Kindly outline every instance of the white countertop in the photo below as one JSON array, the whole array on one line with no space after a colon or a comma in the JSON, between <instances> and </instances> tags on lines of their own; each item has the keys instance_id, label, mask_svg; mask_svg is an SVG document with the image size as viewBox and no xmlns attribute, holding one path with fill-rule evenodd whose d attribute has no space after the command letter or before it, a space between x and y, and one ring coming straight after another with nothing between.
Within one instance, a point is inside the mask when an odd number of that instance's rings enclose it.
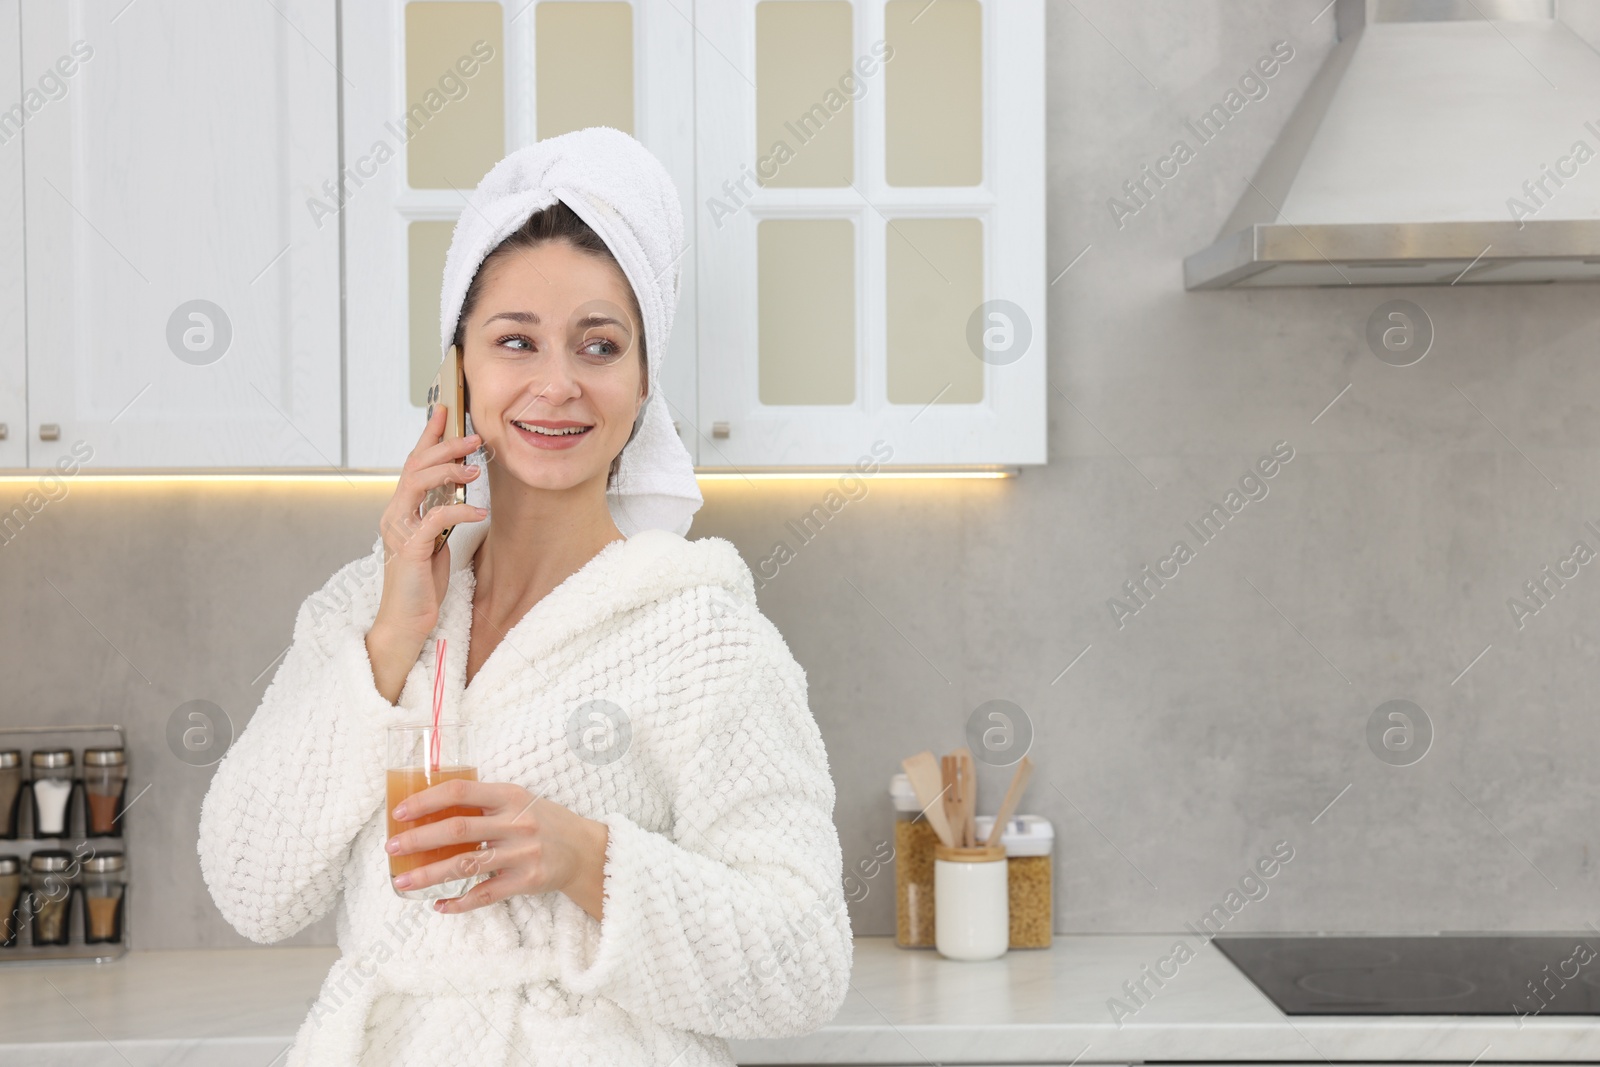
<instances>
[{"instance_id":1,"label":"white countertop","mask_svg":"<svg viewBox=\"0 0 1600 1067\"><path fill-rule=\"evenodd\" d=\"M957 963L928 950L901 950L887 937L857 938L851 993L837 1017L822 1030L801 1038L730 1043L740 1064L1126 1064L1143 1060L1238 1061L1406 1060L1564 1062L1600 1060L1600 1017L1558 1016L1520 1020L1513 1016L1415 1017L1286 1017L1209 944L1118 1028L1106 1002L1170 950L1178 935L1059 935L1049 951L1013 951L996 961ZM287 1048L338 951L332 947L260 948L132 952L111 964L0 964L0 1062L10 1067L52 1067L111 1063L173 1067L250 1063L267 1067Z\"/></svg>"}]
</instances>

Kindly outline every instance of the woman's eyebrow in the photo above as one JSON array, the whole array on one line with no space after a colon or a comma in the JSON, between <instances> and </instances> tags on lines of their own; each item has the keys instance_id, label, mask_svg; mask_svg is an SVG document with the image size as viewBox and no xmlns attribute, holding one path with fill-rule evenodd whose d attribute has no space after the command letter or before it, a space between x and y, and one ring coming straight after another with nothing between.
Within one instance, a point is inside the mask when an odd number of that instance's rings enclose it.
<instances>
[{"instance_id":1,"label":"woman's eyebrow","mask_svg":"<svg viewBox=\"0 0 1600 1067\"><path fill-rule=\"evenodd\" d=\"M480 324L486 326L498 319L507 319L528 325L539 325L541 320L536 313L525 311L503 311L491 316ZM599 312L592 312L577 320L576 324L585 327L601 325L612 325L627 329L629 324Z\"/></svg>"},{"instance_id":2,"label":"woman's eyebrow","mask_svg":"<svg viewBox=\"0 0 1600 1067\"><path fill-rule=\"evenodd\" d=\"M506 318L526 325L538 325L541 321L537 314L525 311L504 311L491 316L483 321L481 325L486 326L497 319Z\"/></svg>"}]
</instances>

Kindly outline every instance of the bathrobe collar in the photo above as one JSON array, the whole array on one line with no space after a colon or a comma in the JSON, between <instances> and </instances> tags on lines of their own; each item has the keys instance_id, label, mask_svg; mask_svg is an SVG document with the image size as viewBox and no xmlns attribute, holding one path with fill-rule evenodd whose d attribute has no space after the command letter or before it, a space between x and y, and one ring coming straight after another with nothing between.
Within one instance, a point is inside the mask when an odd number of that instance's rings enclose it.
<instances>
[{"instance_id":1,"label":"bathrobe collar","mask_svg":"<svg viewBox=\"0 0 1600 1067\"><path fill-rule=\"evenodd\" d=\"M487 533L491 518L455 526L450 535L450 584L441 606L435 635L446 637L446 706L463 705L467 697L491 703L505 671L540 670L538 665L574 638L616 616L695 587L711 586L728 611L756 608L753 576L735 547L725 539L712 537L690 541L675 532L651 527L611 543L552 590L507 630L472 680L469 694L465 676L470 627L483 621L471 617L476 575L470 562ZM418 661L426 670L412 673L410 682L424 681L430 689L435 669L436 644L430 639Z\"/></svg>"}]
</instances>

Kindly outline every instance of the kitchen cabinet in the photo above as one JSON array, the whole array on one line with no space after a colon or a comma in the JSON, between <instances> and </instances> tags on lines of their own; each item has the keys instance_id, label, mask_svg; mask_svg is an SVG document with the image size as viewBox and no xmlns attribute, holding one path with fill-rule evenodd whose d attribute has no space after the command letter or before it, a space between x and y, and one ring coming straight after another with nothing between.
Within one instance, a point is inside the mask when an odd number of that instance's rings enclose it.
<instances>
[{"instance_id":1,"label":"kitchen cabinet","mask_svg":"<svg viewBox=\"0 0 1600 1067\"><path fill-rule=\"evenodd\" d=\"M0 62L29 105L21 138L0 147L0 187L14 192L20 175L22 196L0 196L0 233L16 236L15 203L25 202L26 322L26 412L17 409L18 343L5 345L0 404L11 433L0 447L6 466L50 467L81 440L92 447L94 468L209 467L328 467L341 465L338 231L316 227L306 202L338 169L336 7L316 0L276 0L268 4L219 4L196 0L103 4L72 0L21 0L19 51ZM16 342L17 308L0 302L0 337ZM15 281L18 258L7 252L0 277ZM17 4L8 0L0 18L17 23ZM0 285L4 302L18 286Z\"/></svg>"},{"instance_id":2,"label":"kitchen cabinet","mask_svg":"<svg viewBox=\"0 0 1600 1067\"><path fill-rule=\"evenodd\" d=\"M0 24L19 28L0 72L25 89L50 79L20 138L1 142L0 232L0 290L0 466L46 468L84 440L98 469L189 467L398 468L415 442L439 359L438 306L444 254L467 194L500 157L538 139L590 125L613 125L638 137L674 175L686 222L681 296L660 386L685 445L700 468L854 465L866 455L889 465L1042 464L1046 457L1043 0L684 0L359 0L232 5L172 0L101 6L77 0L0 0Z\"/></svg>"},{"instance_id":3,"label":"kitchen cabinet","mask_svg":"<svg viewBox=\"0 0 1600 1067\"><path fill-rule=\"evenodd\" d=\"M438 324L443 265L455 221L480 179L505 154L540 139L587 126L609 125L635 136L661 160L679 189L688 235L692 237L694 174L694 28L681 5L650 0L598 0L500 3L481 0L346 0L343 6L344 90L345 179L321 224L332 232L342 217L346 248L349 465L356 467L399 468L421 433L428 389L442 359ZM684 251L682 289L660 386L690 453L694 456L697 292L693 241Z\"/></svg>"},{"instance_id":4,"label":"kitchen cabinet","mask_svg":"<svg viewBox=\"0 0 1600 1067\"><path fill-rule=\"evenodd\" d=\"M0 469L26 466L26 350L24 304L23 209L23 159L21 130L17 113L0 112L0 428ZM0 85L17 86L21 85L20 16L18 0L0 0Z\"/></svg>"},{"instance_id":5,"label":"kitchen cabinet","mask_svg":"<svg viewBox=\"0 0 1600 1067\"><path fill-rule=\"evenodd\" d=\"M700 423L703 466L852 464L883 442L894 464L1028 464L1045 462L1044 21L1039 0L870 0L787 3L768 0L699 0L695 9L707 46L697 51L698 251L703 291L716 298L700 315Z\"/></svg>"},{"instance_id":6,"label":"kitchen cabinet","mask_svg":"<svg viewBox=\"0 0 1600 1067\"><path fill-rule=\"evenodd\" d=\"M685 212L684 283L662 385L681 436L702 469L853 464L868 454L893 464L1016 464L1045 462L1044 55L1041 0L807 0L696 0L693 24L670 4L611 2L511 4L450 0L406 4L356 0L345 4L345 160L356 165L342 210L347 236L350 465L397 467L414 444L440 354L436 323L443 258L465 195L497 159L516 147L581 125L612 124L638 137L674 174ZM604 60L579 95L561 65L572 52ZM774 160L775 142L786 137L791 150Z\"/></svg>"}]
</instances>

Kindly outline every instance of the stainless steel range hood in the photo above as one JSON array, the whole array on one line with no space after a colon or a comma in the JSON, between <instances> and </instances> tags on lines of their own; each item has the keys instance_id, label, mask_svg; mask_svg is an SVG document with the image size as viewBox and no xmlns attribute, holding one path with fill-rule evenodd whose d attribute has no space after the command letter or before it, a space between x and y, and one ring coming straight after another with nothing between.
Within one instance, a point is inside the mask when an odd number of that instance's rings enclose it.
<instances>
[{"instance_id":1,"label":"stainless steel range hood","mask_svg":"<svg viewBox=\"0 0 1600 1067\"><path fill-rule=\"evenodd\" d=\"M1337 43L1213 245L1184 259L1186 289L1359 285L1433 285L1600 280L1600 55L1558 19L1554 0L1336 0Z\"/></svg>"}]
</instances>

